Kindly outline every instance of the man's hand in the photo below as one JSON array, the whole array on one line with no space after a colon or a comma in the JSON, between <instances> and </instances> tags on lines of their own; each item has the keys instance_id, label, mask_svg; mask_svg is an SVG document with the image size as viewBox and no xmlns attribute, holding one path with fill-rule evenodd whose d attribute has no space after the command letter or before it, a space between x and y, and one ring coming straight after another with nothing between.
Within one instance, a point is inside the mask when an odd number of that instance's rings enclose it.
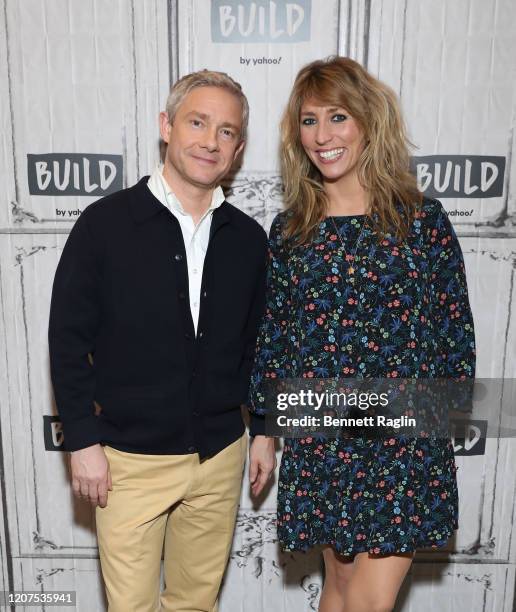
<instances>
[{"instance_id":1,"label":"man's hand","mask_svg":"<svg viewBox=\"0 0 516 612\"><path fill-rule=\"evenodd\" d=\"M274 439L259 435L254 438L250 448L250 456L249 479L253 496L257 496L263 489L265 485L273 473L276 466L276 459Z\"/></svg>"},{"instance_id":2,"label":"man's hand","mask_svg":"<svg viewBox=\"0 0 516 612\"><path fill-rule=\"evenodd\" d=\"M100 443L86 448L71 452L71 462L72 488L75 495L80 498L89 500L94 506L98 505L103 508L107 505L107 500L108 490L112 490L112 485L109 464L104 451Z\"/></svg>"}]
</instances>

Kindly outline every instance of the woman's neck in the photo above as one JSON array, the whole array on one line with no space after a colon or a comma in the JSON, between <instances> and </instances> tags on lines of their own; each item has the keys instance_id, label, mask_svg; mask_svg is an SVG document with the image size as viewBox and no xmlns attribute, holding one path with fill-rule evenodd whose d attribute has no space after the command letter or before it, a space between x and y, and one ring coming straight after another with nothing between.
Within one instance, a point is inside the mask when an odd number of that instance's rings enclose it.
<instances>
[{"instance_id":1,"label":"woman's neck","mask_svg":"<svg viewBox=\"0 0 516 612\"><path fill-rule=\"evenodd\" d=\"M367 213L369 205L367 192L360 184L357 180L343 185L341 181L333 183L329 182L324 182L325 191L329 202L327 214L331 216L359 215Z\"/></svg>"}]
</instances>

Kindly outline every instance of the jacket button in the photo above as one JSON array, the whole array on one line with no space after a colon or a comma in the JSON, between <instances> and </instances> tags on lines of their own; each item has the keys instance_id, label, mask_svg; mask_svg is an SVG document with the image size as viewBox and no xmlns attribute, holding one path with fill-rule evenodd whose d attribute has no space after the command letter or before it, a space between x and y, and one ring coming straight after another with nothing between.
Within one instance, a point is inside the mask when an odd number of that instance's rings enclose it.
<instances>
[{"instance_id":1,"label":"jacket button","mask_svg":"<svg viewBox=\"0 0 516 612\"><path fill-rule=\"evenodd\" d=\"M208 297L207 296L207 291L203 291L202 296L204 298Z\"/></svg>"},{"instance_id":2,"label":"jacket button","mask_svg":"<svg viewBox=\"0 0 516 612\"><path fill-rule=\"evenodd\" d=\"M180 292L179 294L179 298L182 300L184 300L186 298L186 294L184 292Z\"/></svg>"},{"instance_id":3,"label":"jacket button","mask_svg":"<svg viewBox=\"0 0 516 612\"><path fill-rule=\"evenodd\" d=\"M174 259L179 262L180 261L182 260L182 255L180 254L175 254Z\"/></svg>"},{"instance_id":4,"label":"jacket button","mask_svg":"<svg viewBox=\"0 0 516 612\"><path fill-rule=\"evenodd\" d=\"M188 450L189 453L193 453L196 452L196 448L193 446L189 446L187 450Z\"/></svg>"},{"instance_id":5,"label":"jacket button","mask_svg":"<svg viewBox=\"0 0 516 612\"><path fill-rule=\"evenodd\" d=\"M201 331L198 332L198 337L201 338L203 337L203 332Z\"/></svg>"}]
</instances>

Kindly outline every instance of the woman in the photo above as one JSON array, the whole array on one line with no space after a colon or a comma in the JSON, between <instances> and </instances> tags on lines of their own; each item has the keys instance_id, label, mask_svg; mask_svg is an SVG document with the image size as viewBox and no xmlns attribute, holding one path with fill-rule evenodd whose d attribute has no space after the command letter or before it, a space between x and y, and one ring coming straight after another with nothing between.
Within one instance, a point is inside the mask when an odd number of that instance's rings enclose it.
<instances>
[{"instance_id":1,"label":"woman","mask_svg":"<svg viewBox=\"0 0 516 612\"><path fill-rule=\"evenodd\" d=\"M264 385L272 378L383 378L474 377L475 360L474 335L461 248L441 203L423 198L409 169L408 143L396 97L391 90L350 59L335 57L309 64L298 73L281 125L281 153L287 210L276 217L271 227L267 309L259 337L250 398L257 416L267 413ZM391 610L417 548L444 546L457 527L458 499L453 448L449 439L343 437L335 439L285 439L278 488L278 537L284 551L306 550L315 545L324 545L325 580L319 608L323 612L367 612Z\"/></svg>"}]
</instances>

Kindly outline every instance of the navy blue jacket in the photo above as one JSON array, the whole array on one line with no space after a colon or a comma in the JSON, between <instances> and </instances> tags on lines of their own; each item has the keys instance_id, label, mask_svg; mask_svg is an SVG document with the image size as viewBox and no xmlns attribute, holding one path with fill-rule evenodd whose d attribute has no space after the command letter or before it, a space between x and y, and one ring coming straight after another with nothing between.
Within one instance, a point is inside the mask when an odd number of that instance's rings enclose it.
<instances>
[{"instance_id":1,"label":"navy blue jacket","mask_svg":"<svg viewBox=\"0 0 516 612\"><path fill-rule=\"evenodd\" d=\"M263 313L267 251L266 233L257 222L225 201L214 213L203 272L198 330L195 334L189 303L186 253L180 226L174 215L151 194L145 177L132 187L103 198L87 207L74 225L65 246L56 273L52 295L49 331L51 373L57 407L62 421L66 450L77 450L100 442L128 452L159 454L181 454L197 452L203 457L213 455L241 436L244 430L240 406L246 401L258 327Z\"/></svg>"}]
</instances>

